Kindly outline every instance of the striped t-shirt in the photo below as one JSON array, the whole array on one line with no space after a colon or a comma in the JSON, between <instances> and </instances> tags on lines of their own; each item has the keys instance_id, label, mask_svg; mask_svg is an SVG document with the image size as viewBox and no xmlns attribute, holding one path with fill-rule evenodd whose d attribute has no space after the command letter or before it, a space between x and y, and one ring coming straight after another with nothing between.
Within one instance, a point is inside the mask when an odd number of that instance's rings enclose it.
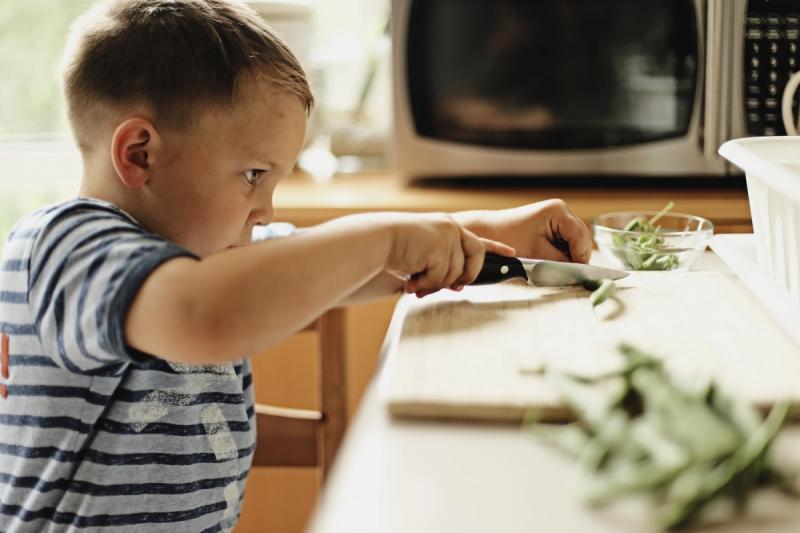
<instances>
[{"instance_id":1,"label":"striped t-shirt","mask_svg":"<svg viewBox=\"0 0 800 533\"><path fill-rule=\"evenodd\" d=\"M0 531L16 532L69 531L228 531L237 520L255 440L250 364L246 359L234 364L191 366L172 363L139 352L124 344L124 323L128 309L146 277L162 262L191 253L143 229L133 218L111 204L91 199L77 199L27 215L10 233L0 264L0 512Z\"/></svg>"}]
</instances>

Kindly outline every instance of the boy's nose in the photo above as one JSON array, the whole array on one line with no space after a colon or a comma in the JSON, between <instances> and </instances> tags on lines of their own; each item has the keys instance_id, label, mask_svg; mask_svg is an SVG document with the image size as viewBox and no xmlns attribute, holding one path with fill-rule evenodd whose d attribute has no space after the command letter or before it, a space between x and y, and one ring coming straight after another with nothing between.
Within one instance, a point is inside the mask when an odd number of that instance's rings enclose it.
<instances>
[{"instance_id":1,"label":"boy's nose","mask_svg":"<svg viewBox=\"0 0 800 533\"><path fill-rule=\"evenodd\" d=\"M273 186L264 188L265 190L258 195L252 208L249 219L250 225L266 225L272 222L274 212L272 198L273 200L274 184Z\"/></svg>"},{"instance_id":2,"label":"boy's nose","mask_svg":"<svg viewBox=\"0 0 800 533\"><path fill-rule=\"evenodd\" d=\"M268 204L257 207L252 210L250 214L249 221L251 226L258 225L267 225L272 221L273 213L274 212L270 201Z\"/></svg>"}]
</instances>

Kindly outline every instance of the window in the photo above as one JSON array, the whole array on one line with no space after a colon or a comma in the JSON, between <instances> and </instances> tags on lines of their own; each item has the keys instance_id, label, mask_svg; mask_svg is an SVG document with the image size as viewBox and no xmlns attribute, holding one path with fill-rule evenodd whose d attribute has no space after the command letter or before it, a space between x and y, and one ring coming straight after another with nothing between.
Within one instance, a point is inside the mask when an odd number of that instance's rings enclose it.
<instances>
[{"instance_id":1,"label":"window","mask_svg":"<svg viewBox=\"0 0 800 533\"><path fill-rule=\"evenodd\" d=\"M13 223L26 213L44 205L74 196L79 184L81 169L80 158L72 143L60 88L59 71L62 50L71 22L93 4L94 0L27 0L4 3L0 13L0 97L0 168L4 169L0 180L0 250ZM312 46L306 66L318 101L315 122L318 129L346 123L360 103L360 95L368 74L368 65L379 45L388 12L388 0L292 0L312 7ZM384 75L381 90L386 93L381 102L370 107L386 114L391 107L388 103L388 86Z\"/></svg>"},{"instance_id":2,"label":"window","mask_svg":"<svg viewBox=\"0 0 800 533\"><path fill-rule=\"evenodd\" d=\"M0 87L0 97L3 104L0 108L0 136L7 137L41 138L41 134L66 138L69 133L64 112L59 82L59 68L60 56L71 21L91 4L91 0L71 0L67 2L56 0L27 0L23 2L6 2L0 12L0 67L4 75Z\"/></svg>"},{"instance_id":3,"label":"window","mask_svg":"<svg viewBox=\"0 0 800 533\"><path fill-rule=\"evenodd\" d=\"M71 21L92 3L88 0L28 0L24 2L6 2L0 12L0 72L4 73L0 86L0 165L3 170L0 180L0 248L15 221L25 213L75 194L80 176L80 161L69 140L69 131L60 90L59 75L60 56Z\"/></svg>"},{"instance_id":4,"label":"window","mask_svg":"<svg viewBox=\"0 0 800 533\"><path fill-rule=\"evenodd\" d=\"M322 78L316 88L323 112L328 114L327 118L335 123L348 122L359 105L368 106L363 111L372 115L366 118L372 122L387 123L390 116L380 114L390 112L388 81L389 38L383 34L388 22L389 0L317 0L314 4L314 30L312 56L312 82L316 72ZM380 71L370 102L360 102L372 62L376 62Z\"/></svg>"}]
</instances>

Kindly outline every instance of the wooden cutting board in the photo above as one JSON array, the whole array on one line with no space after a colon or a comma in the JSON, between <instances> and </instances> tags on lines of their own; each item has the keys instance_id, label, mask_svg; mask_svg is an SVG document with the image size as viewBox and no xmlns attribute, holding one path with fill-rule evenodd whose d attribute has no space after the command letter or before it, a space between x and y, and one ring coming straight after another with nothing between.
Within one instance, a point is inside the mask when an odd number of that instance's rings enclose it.
<instances>
[{"instance_id":1,"label":"wooden cutting board","mask_svg":"<svg viewBox=\"0 0 800 533\"><path fill-rule=\"evenodd\" d=\"M583 288L534 288L520 282L466 288L461 294L446 290L417 301L406 300L407 312L398 342L388 360L386 393L389 409L394 415L461 419L518 420L531 408L536 408L545 420L569 419L569 412L542 371L550 367L589 377L619 368L623 360L616 349L622 340L665 360L667 368L686 384L712 378L730 393L749 400L765 409L778 399L788 398L800 407L800 347L774 322L760 302L733 275L717 272L641 272L619 281L616 297L593 310Z\"/></svg>"}]
</instances>

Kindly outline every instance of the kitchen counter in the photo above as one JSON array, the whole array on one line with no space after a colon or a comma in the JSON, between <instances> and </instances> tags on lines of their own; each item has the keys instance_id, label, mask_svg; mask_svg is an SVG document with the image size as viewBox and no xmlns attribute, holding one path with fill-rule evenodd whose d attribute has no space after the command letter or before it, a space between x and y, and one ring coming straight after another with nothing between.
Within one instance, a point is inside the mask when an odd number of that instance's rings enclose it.
<instances>
[{"instance_id":1,"label":"kitchen counter","mask_svg":"<svg viewBox=\"0 0 800 533\"><path fill-rule=\"evenodd\" d=\"M524 455L533 443L521 437L515 428L505 428L499 435L481 427L425 424L392 424L375 395L379 353L397 302L396 297L347 308L345 329L348 413L354 413L363 400L363 409L352 428L355 450L365 450L364 462L345 467L356 496L377 485L385 492L366 498L363 506L356 501L345 502L343 513L368 513L364 520L374 519L395 495L390 483L399 482L397 495L416 513L420 509L407 499L408 486L419 488L418 498L431 513L438 500L458 518L451 523L455 526L483 509L460 501L470 493L437 494L447 471L480 474L485 482L500 483L514 466L510 464L494 473L497 465L485 464L472 471L459 461L472 462L471 453L479 453L484 438L502 451L508 444ZM348 214L382 210L449 211L511 207L556 196L565 199L576 214L589 223L600 212L629 209L660 209L670 200L676 201L676 210L708 217L716 223L718 232L751 232L750 217L746 191L739 183L726 187L683 187L676 185L601 188L518 183L495 187L484 184L407 184L390 172L338 175L325 182L316 181L308 175L298 171L285 179L275 190L276 220L286 220L303 228ZM318 365L312 344L301 338L276 348L272 354L255 358L256 392L260 402L300 408L317 408L316 379ZM298 489L288 490L284 484L275 496L288 515L304 515L306 507L297 502L311 502L317 486L314 478ZM267 474L259 473L250 480L249 506L244 514L258 531L271 517L261 505ZM455 464L447 465L447 449L438 444L442 439L446 446L462 447ZM429 463L439 479L430 487L422 473ZM532 496L520 494L507 505L527 505ZM448 442L462 434L477 436L475 441ZM343 516L329 516L322 524L339 524ZM415 457L426 462L408 467ZM408 441L412 445L404 454L403 443ZM530 467L538 477L541 471L534 466ZM333 501L347 498L340 492ZM464 480L461 473L450 481ZM503 531L489 526L483 531ZM467 491L475 482L463 484ZM457 531L442 526L441 531ZM359 452L347 451L345 457ZM426 520L423 512L418 520Z\"/></svg>"},{"instance_id":2,"label":"kitchen counter","mask_svg":"<svg viewBox=\"0 0 800 533\"><path fill-rule=\"evenodd\" d=\"M741 182L734 180L725 185L687 187L685 182L662 182L657 186L645 179L637 186L611 184L604 178L597 182L607 185L558 185L550 183L520 181L493 186L491 182L471 182L407 183L391 171L338 175L326 181L315 180L306 173L297 170L279 184L274 195L275 219L291 222L299 227L315 225L339 216L372 211L440 211L449 212L474 209L501 209L556 197L566 200L571 210L588 223L600 213L618 210L659 210L670 200L676 201L676 211L704 216L715 222L717 233L748 233L752 231L747 193ZM347 390L349 411L353 412L359 403L367 385L373 379L378 355L397 299L390 299L349 307L346 314ZM280 397L266 396L264 401L283 405L310 406L308 395L288 391ZM259 379L265 391L284 389L277 370L259 372ZM302 350L290 351L284 358L293 361L304 361ZM304 368L298 374L308 375L314 368Z\"/></svg>"},{"instance_id":3,"label":"kitchen counter","mask_svg":"<svg viewBox=\"0 0 800 533\"><path fill-rule=\"evenodd\" d=\"M387 411L386 390L392 371L392 358L398 342L405 310L413 298L405 295L399 302L383 347L382 360L376 378L370 385L337 459L310 527L311 533L409 532L480 532L527 533L531 531L605 533L642 533L654 529L647 504L640 500L628 500L604 510L593 511L579 501L574 463L556 450L542 444L513 424L445 422L394 418ZM712 526L709 531L786 533L800 531L800 506L774 493L766 492L755 495L746 518ZM800 427L786 428L776 448L788 453L793 465L800 463ZM710 251L697 263L696 270L727 270L724 264Z\"/></svg>"}]
</instances>

